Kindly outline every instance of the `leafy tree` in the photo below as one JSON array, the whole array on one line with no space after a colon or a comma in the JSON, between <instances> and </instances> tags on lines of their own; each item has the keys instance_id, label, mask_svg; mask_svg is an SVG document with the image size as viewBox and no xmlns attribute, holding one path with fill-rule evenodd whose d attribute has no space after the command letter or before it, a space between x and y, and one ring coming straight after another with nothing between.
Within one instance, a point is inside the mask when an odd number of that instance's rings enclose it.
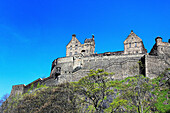
<instances>
[{"instance_id":1,"label":"leafy tree","mask_svg":"<svg viewBox=\"0 0 170 113\"><path fill-rule=\"evenodd\" d=\"M88 106L88 110L91 110L91 112L95 112L93 111L99 112L103 111L104 108L103 103L104 105L104 100L107 99L107 95L109 95L110 91L109 83L108 82L110 79L111 75L113 75L113 73L104 72L104 71L105 70L101 69L96 70L98 71L90 70L90 74L89 72L88 76L84 77L77 82L74 82L73 84L75 93L79 95L80 102L85 105Z\"/></svg>"},{"instance_id":2,"label":"leafy tree","mask_svg":"<svg viewBox=\"0 0 170 113\"><path fill-rule=\"evenodd\" d=\"M150 99L151 95L148 94L151 94L152 90L152 86L149 82L149 79L143 76L144 75L139 75L134 77L133 77L129 80L128 84L124 86L122 97L127 100L128 100L128 103L126 107L130 112L134 112L143 113L148 111L153 105L150 103L155 102L155 99L154 98Z\"/></svg>"}]
</instances>

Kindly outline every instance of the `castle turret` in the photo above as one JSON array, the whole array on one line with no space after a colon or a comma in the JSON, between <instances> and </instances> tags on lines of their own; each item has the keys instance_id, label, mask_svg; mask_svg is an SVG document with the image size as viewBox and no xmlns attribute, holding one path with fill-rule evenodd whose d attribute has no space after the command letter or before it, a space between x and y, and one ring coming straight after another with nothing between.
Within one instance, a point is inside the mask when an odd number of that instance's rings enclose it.
<instances>
[{"instance_id":1,"label":"castle turret","mask_svg":"<svg viewBox=\"0 0 170 113\"><path fill-rule=\"evenodd\" d=\"M156 37L155 42L156 42L152 49L151 50L149 54L152 55L156 55L160 56L164 55L165 57L165 55L169 56L170 54L170 43L168 42L163 42L161 37L157 36L159 37Z\"/></svg>"},{"instance_id":2,"label":"castle turret","mask_svg":"<svg viewBox=\"0 0 170 113\"><path fill-rule=\"evenodd\" d=\"M158 36L155 40L158 45L162 43L162 38Z\"/></svg>"}]
</instances>

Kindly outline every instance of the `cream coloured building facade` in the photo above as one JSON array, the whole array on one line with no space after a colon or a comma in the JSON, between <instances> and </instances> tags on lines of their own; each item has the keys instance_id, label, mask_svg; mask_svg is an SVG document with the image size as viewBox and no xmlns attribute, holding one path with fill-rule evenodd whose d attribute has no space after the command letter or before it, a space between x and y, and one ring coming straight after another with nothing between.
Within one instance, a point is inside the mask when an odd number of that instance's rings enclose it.
<instances>
[{"instance_id":1,"label":"cream coloured building facade","mask_svg":"<svg viewBox=\"0 0 170 113\"><path fill-rule=\"evenodd\" d=\"M141 53L146 54L147 52L147 51L144 46L142 39L137 36L132 30L131 32L128 36L124 42L124 54L134 54Z\"/></svg>"},{"instance_id":2,"label":"cream coloured building facade","mask_svg":"<svg viewBox=\"0 0 170 113\"><path fill-rule=\"evenodd\" d=\"M95 44L94 35L92 35L92 38L86 39L85 38L84 44L80 44L82 43L77 39L75 34L73 34L72 37L71 41L67 44L66 49L66 56L73 56L83 54L81 55L85 56L89 55L94 54L95 48Z\"/></svg>"}]
</instances>

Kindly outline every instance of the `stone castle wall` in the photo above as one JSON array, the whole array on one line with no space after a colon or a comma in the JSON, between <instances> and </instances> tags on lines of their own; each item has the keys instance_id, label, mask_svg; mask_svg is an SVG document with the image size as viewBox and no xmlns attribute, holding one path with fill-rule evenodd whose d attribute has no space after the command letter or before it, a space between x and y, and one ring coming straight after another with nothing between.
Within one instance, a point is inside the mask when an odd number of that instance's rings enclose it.
<instances>
[{"instance_id":1,"label":"stone castle wall","mask_svg":"<svg viewBox=\"0 0 170 113\"><path fill-rule=\"evenodd\" d=\"M162 56L155 56L151 55L147 55L145 56L146 68L145 66L146 72L146 77L148 77L152 79L153 78L154 78L162 73L165 69L170 68L170 57Z\"/></svg>"},{"instance_id":2,"label":"stone castle wall","mask_svg":"<svg viewBox=\"0 0 170 113\"><path fill-rule=\"evenodd\" d=\"M168 57L160 56L156 56L145 54L139 54L127 55L122 54L122 55L101 56L87 56L79 58L80 57L74 58L76 57L67 57L59 58L53 62L55 64L51 72L51 73L50 77L43 79L38 79L27 85L19 85L13 86L11 93L13 95L26 93L30 88L32 83L33 84L35 89L38 83L41 85L41 84L49 86L55 85L63 83L77 81L81 79L82 77L86 76L90 69L96 70L100 68L100 69L104 69L107 72L113 72L115 73L112 78L113 80L118 79L122 79L127 77L136 75L141 74L144 74L147 77L151 78L151 79L156 77L164 71L165 69L170 67L170 58ZM61 73L62 74L58 75L58 79L54 78L53 74L55 75L56 70L56 66L61 68ZM144 66L144 68L145 72L143 73L141 71L140 65L139 65L138 61L141 61ZM78 68L75 67L79 67L77 71L73 71Z\"/></svg>"},{"instance_id":3,"label":"stone castle wall","mask_svg":"<svg viewBox=\"0 0 170 113\"><path fill-rule=\"evenodd\" d=\"M156 77L167 68L170 68L170 43L162 42L162 38L158 36L155 40L156 42L152 49L150 53L147 53L147 51L144 47L142 40L136 35L132 31L131 33L125 41L124 43L125 45L125 49L130 49L125 51L112 52L108 52L100 54L90 54L86 55L80 54L68 55L69 52L68 49L70 49L70 45L68 43L67 52L66 57L58 58L53 61L50 76L46 78L42 79L40 78L25 86L24 84L22 85L16 85L12 87L11 95L22 94L27 92L30 88L33 83L35 89L39 83L44 85L51 86L63 83L77 81L81 79L82 77L86 76L90 69L96 70L100 68L100 69L104 69L107 72L111 72L115 73L112 77L112 79L122 79L131 76L142 74L152 79ZM91 41L94 37L91 39L86 39L85 42ZM75 38L76 39L74 35L73 38ZM79 40L74 40L77 41ZM134 45L137 44L136 46ZM131 51L130 53L128 52Z\"/></svg>"}]
</instances>

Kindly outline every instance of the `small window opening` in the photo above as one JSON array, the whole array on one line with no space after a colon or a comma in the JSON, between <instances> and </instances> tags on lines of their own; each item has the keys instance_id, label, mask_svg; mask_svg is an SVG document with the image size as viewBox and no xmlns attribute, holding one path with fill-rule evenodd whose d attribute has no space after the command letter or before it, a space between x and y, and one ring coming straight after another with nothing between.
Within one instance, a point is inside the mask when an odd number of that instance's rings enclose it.
<instances>
[{"instance_id":1,"label":"small window opening","mask_svg":"<svg viewBox=\"0 0 170 113\"><path fill-rule=\"evenodd\" d=\"M78 45L75 45L75 49L77 49Z\"/></svg>"},{"instance_id":2,"label":"small window opening","mask_svg":"<svg viewBox=\"0 0 170 113\"><path fill-rule=\"evenodd\" d=\"M72 52L70 52L70 56L72 56Z\"/></svg>"},{"instance_id":3,"label":"small window opening","mask_svg":"<svg viewBox=\"0 0 170 113\"><path fill-rule=\"evenodd\" d=\"M83 52L85 52L85 50L80 51Z\"/></svg>"},{"instance_id":4,"label":"small window opening","mask_svg":"<svg viewBox=\"0 0 170 113\"><path fill-rule=\"evenodd\" d=\"M137 43L135 41L135 47L137 47Z\"/></svg>"},{"instance_id":5,"label":"small window opening","mask_svg":"<svg viewBox=\"0 0 170 113\"><path fill-rule=\"evenodd\" d=\"M131 43L129 43L129 48L131 48Z\"/></svg>"}]
</instances>

